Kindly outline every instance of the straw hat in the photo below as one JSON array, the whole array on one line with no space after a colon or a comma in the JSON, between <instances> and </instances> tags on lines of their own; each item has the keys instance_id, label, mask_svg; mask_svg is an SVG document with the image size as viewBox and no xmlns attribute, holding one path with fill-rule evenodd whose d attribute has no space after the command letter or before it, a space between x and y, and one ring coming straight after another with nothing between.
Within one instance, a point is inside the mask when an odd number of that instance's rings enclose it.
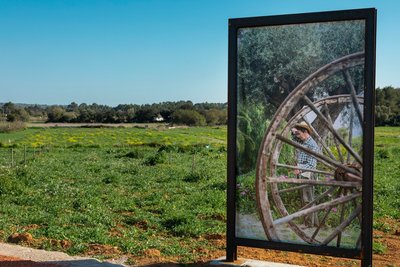
<instances>
[{"instance_id":1,"label":"straw hat","mask_svg":"<svg viewBox=\"0 0 400 267\"><path fill-rule=\"evenodd\" d=\"M302 122L296 124L295 127L295 128L299 128L306 129L310 135L312 132L312 130L306 122L302 121Z\"/></svg>"}]
</instances>

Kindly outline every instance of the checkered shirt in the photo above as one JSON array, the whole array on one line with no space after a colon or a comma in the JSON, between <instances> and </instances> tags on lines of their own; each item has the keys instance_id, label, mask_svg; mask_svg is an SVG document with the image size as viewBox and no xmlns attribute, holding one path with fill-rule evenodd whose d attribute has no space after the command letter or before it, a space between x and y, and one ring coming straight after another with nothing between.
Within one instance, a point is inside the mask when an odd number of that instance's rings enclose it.
<instances>
[{"instance_id":1,"label":"checkered shirt","mask_svg":"<svg viewBox=\"0 0 400 267\"><path fill-rule=\"evenodd\" d=\"M297 166L301 168L311 169L315 169L316 168L317 162L316 158L305 152L299 149L297 151ZM299 142L299 144L311 150L319 153L320 149L317 144L311 136L308 139L302 142Z\"/></svg>"}]
</instances>

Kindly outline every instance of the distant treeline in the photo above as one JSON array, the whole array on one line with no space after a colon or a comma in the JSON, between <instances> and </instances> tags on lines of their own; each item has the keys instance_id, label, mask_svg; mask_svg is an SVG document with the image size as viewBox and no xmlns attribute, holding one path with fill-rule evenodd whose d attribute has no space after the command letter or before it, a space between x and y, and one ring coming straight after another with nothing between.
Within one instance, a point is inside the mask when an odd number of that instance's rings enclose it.
<instances>
[{"instance_id":1,"label":"distant treeline","mask_svg":"<svg viewBox=\"0 0 400 267\"><path fill-rule=\"evenodd\" d=\"M376 101L375 116L376 114L375 125L378 126L400 126L400 88L396 88L389 86L390 87L385 87L381 89L377 87L376 94Z\"/></svg>"},{"instance_id":2,"label":"distant treeline","mask_svg":"<svg viewBox=\"0 0 400 267\"><path fill-rule=\"evenodd\" d=\"M219 125L226 124L227 118L227 103L200 103L194 104L190 101L179 101L177 102L166 102L154 104L139 105L133 104L121 104L115 107L111 107L106 105L100 105L95 103L91 104L84 103L80 104L73 102L68 105L54 105L50 106L40 105L26 105L16 104L9 102L1 105L2 114L3 120L12 121L29 121L40 120L48 122L81 123L146 123L159 122L181 124L193 126L212 125Z\"/></svg>"},{"instance_id":3,"label":"distant treeline","mask_svg":"<svg viewBox=\"0 0 400 267\"><path fill-rule=\"evenodd\" d=\"M214 125L222 125L227 123L227 103L200 103L194 104L190 101L178 101L176 102L165 102L154 104L139 105L133 104L121 104L115 107L111 107L106 105L90 104L78 104L74 102L66 106L60 105L44 106L46 105L25 105L15 104L10 102L0 105L3 120L12 121L21 121L42 120L48 122L89 123L145 123L160 122L189 125L191 126ZM376 107L375 111L376 119L376 126L400 126L400 88L389 87L377 88L376 93Z\"/></svg>"}]
</instances>

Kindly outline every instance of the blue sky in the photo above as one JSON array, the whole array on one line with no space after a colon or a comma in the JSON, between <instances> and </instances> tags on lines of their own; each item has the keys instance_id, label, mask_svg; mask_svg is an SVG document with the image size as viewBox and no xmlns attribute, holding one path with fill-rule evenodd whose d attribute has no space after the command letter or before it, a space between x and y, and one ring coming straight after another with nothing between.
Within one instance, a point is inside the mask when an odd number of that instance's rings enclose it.
<instances>
[{"instance_id":1,"label":"blue sky","mask_svg":"<svg viewBox=\"0 0 400 267\"><path fill-rule=\"evenodd\" d=\"M381 87L390 85L400 87L399 63L400 59L399 48L400 0L340 0L332 1L310 0L133 0L129 1L93 0L42 0L0 0L0 102L10 101L19 103L66 104L72 102L105 104L114 106L121 103L132 103L141 104L167 101L190 100L194 102L227 102L228 27L228 19L232 18L374 7L378 9L377 64L376 84Z\"/></svg>"}]
</instances>

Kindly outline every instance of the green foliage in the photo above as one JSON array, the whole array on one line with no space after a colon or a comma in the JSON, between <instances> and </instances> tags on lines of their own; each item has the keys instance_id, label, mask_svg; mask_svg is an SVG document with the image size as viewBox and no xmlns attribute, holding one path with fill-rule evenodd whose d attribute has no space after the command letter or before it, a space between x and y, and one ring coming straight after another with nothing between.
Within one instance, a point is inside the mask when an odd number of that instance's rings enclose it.
<instances>
[{"instance_id":1,"label":"green foliage","mask_svg":"<svg viewBox=\"0 0 400 267\"><path fill-rule=\"evenodd\" d=\"M201 113L205 118L207 125L225 125L227 122L227 110L223 110L212 108L214 109L205 110L201 111Z\"/></svg>"},{"instance_id":2,"label":"green foliage","mask_svg":"<svg viewBox=\"0 0 400 267\"><path fill-rule=\"evenodd\" d=\"M379 159L386 159L390 158L390 151L387 149L378 149L376 152L376 157Z\"/></svg>"},{"instance_id":3,"label":"green foliage","mask_svg":"<svg viewBox=\"0 0 400 267\"><path fill-rule=\"evenodd\" d=\"M15 121L11 122L0 122L0 133L10 133L12 132L24 130L26 128L26 124L24 122L18 121Z\"/></svg>"},{"instance_id":4,"label":"green foliage","mask_svg":"<svg viewBox=\"0 0 400 267\"><path fill-rule=\"evenodd\" d=\"M47 112L48 122L64 122L64 116L65 110L60 106L53 106L49 108Z\"/></svg>"},{"instance_id":5,"label":"green foliage","mask_svg":"<svg viewBox=\"0 0 400 267\"><path fill-rule=\"evenodd\" d=\"M373 223L373 229L379 230L386 233L392 233L393 231L394 226L382 220L375 220Z\"/></svg>"},{"instance_id":6,"label":"green foliage","mask_svg":"<svg viewBox=\"0 0 400 267\"><path fill-rule=\"evenodd\" d=\"M33 120L52 122L69 123L138 123L149 123L158 122L171 123L173 118L172 114L176 111L181 110L191 111L190 116L195 118L196 123L190 121L191 125L221 125L226 124L227 118L227 103L202 103L194 104L190 101L178 101L176 102L166 102L140 105L128 104L121 104L115 107L103 105L99 105L95 103L88 105L85 102L79 105L74 102L66 106L59 105L47 106L24 104L14 104L10 102L4 104L0 107L3 111L3 115L1 119L11 121L28 121L31 115ZM197 114L193 115L193 112L201 114ZM176 122L181 124L186 122Z\"/></svg>"},{"instance_id":7,"label":"green foliage","mask_svg":"<svg viewBox=\"0 0 400 267\"><path fill-rule=\"evenodd\" d=\"M106 147L129 147L134 150L143 145L147 145L161 148L162 146L184 151L192 149L197 146L205 147L207 145L212 149L225 149L226 145L226 127L214 127L210 128L204 127L198 127L194 128L176 128L170 129L166 128L160 129L132 128L53 128L49 129L43 128L30 128L24 131L0 135L0 141L7 146L17 145L17 146L40 147L44 146L59 147Z\"/></svg>"},{"instance_id":8,"label":"green foliage","mask_svg":"<svg viewBox=\"0 0 400 267\"><path fill-rule=\"evenodd\" d=\"M242 174L250 171L254 169L257 159L258 154L258 150L263 138L269 123L265 116L265 110L263 106L259 104L253 103L244 103L238 107L238 128L237 139L238 163L239 173Z\"/></svg>"},{"instance_id":9,"label":"green foliage","mask_svg":"<svg viewBox=\"0 0 400 267\"><path fill-rule=\"evenodd\" d=\"M255 171L251 172L246 174L247 175L242 175L237 177L236 192L236 196L238 201L237 206L238 211L245 214L253 214L257 213L256 199L255 190Z\"/></svg>"},{"instance_id":10,"label":"green foliage","mask_svg":"<svg viewBox=\"0 0 400 267\"><path fill-rule=\"evenodd\" d=\"M179 109L172 113L171 118L172 116L172 122L178 124L182 124L192 126L202 126L206 125L206 121L203 115L202 115L198 112L194 110L183 109Z\"/></svg>"},{"instance_id":11,"label":"green foliage","mask_svg":"<svg viewBox=\"0 0 400 267\"><path fill-rule=\"evenodd\" d=\"M188 182L194 183L195 182L200 182L205 180L209 178L210 178L207 172L203 171L195 170L197 171L193 171L186 175L183 179L183 181Z\"/></svg>"},{"instance_id":12,"label":"green foliage","mask_svg":"<svg viewBox=\"0 0 400 267\"><path fill-rule=\"evenodd\" d=\"M5 116L2 118L0 116L0 119L5 119L7 121L12 122L16 122L21 121L25 122L29 120L30 116L26 109L24 107L20 107L15 105L11 102L8 102L2 105L2 114Z\"/></svg>"},{"instance_id":13,"label":"green foliage","mask_svg":"<svg viewBox=\"0 0 400 267\"><path fill-rule=\"evenodd\" d=\"M376 120L375 122L377 126L386 126L384 125L393 126L400 126L400 89L389 86L390 87L377 88L376 93L376 105L375 110Z\"/></svg>"},{"instance_id":14,"label":"green foliage","mask_svg":"<svg viewBox=\"0 0 400 267\"><path fill-rule=\"evenodd\" d=\"M0 177L0 195L1 195L7 192L11 189L12 185L12 180L9 176L2 173Z\"/></svg>"},{"instance_id":15,"label":"green foliage","mask_svg":"<svg viewBox=\"0 0 400 267\"><path fill-rule=\"evenodd\" d=\"M142 123L146 123L153 122L154 119L157 115L157 110L151 106L150 105L146 105L144 106L136 112L134 119L135 122Z\"/></svg>"},{"instance_id":16,"label":"green foliage","mask_svg":"<svg viewBox=\"0 0 400 267\"><path fill-rule=\"evenodd\" d=\"M185 212L177 212L179 213L172 214L162 219L161 224L164 228L174 236L189 237L199 237L201 233L201 226L198 220L193 215L189 215Z\"/></svg>"},{"instance_id":17,"label":"green foliage","mask_svg":"<svg viewBox=\"0 0 400 267\"><path fill-rule=\"evenodd\" d=\"M360 21L348 21L346 22L324 23L313 23L301 25L291 25L272 27L257 27L250 29L240 29L238 33L238 95L239 101L256 103L264 106L267 117L271 117L279 106L291 91L307 77L319 68L336 59L352 53L364 51L364 24ZM342 93L343 88L346 88L342 76L325 81L323 88L330 95L336 95ZM356 89L362 88L362 69L356 73L352 73ZM297 109L301 108L301 103L297 103ZM313 93L319 94L318 90Z\"/></svg>"},{"instance_id":18,"label":"green foliage","mask_svg":"<svg viewBox=\"0 0 400 267\"><path fill-rule=\"evenodd\" d=\"M158 152L153 155L150 156L145 159L144 164L150 166L154 166L158 164L164 163L166 160L166 154L161 151L162 152Z\"/></svg>"},{"instance_id":19,"label":"green foliage","mask_svg":"<svg viewBox=\"0 0 400 267\"><path fill-rule=\"evenodd\" d=\"M134 149L133 149L128 152L123 154L124 155L118 155L118 157L124 157L133 159L137 159L142 158L144 154L143 155L142 150L138 149L138 148Z\"/></svg>"},{"instance_id":20,"label":"green foliage","mask_svg":"<svg viewBox=\"0 0 400 267\"><path fill-rule=\"evenodd\" d=\"M377 241L373 241L373 253L380 254L385 254L386 250L387 252L387 247L386 245L381 243Z\"/></svg>"},{"instance_id":21,"label":"green foliage","mask_svg":"<svg viewBox=\"0 0 400 267\"><path fill-rule=\"evenodd\" d=\"M21 108L15 108L7 117L7 121L14 122L21 121L25 122L29 121L30 117L28 113L25 109Z\"/></svg>"}]
</instances>

